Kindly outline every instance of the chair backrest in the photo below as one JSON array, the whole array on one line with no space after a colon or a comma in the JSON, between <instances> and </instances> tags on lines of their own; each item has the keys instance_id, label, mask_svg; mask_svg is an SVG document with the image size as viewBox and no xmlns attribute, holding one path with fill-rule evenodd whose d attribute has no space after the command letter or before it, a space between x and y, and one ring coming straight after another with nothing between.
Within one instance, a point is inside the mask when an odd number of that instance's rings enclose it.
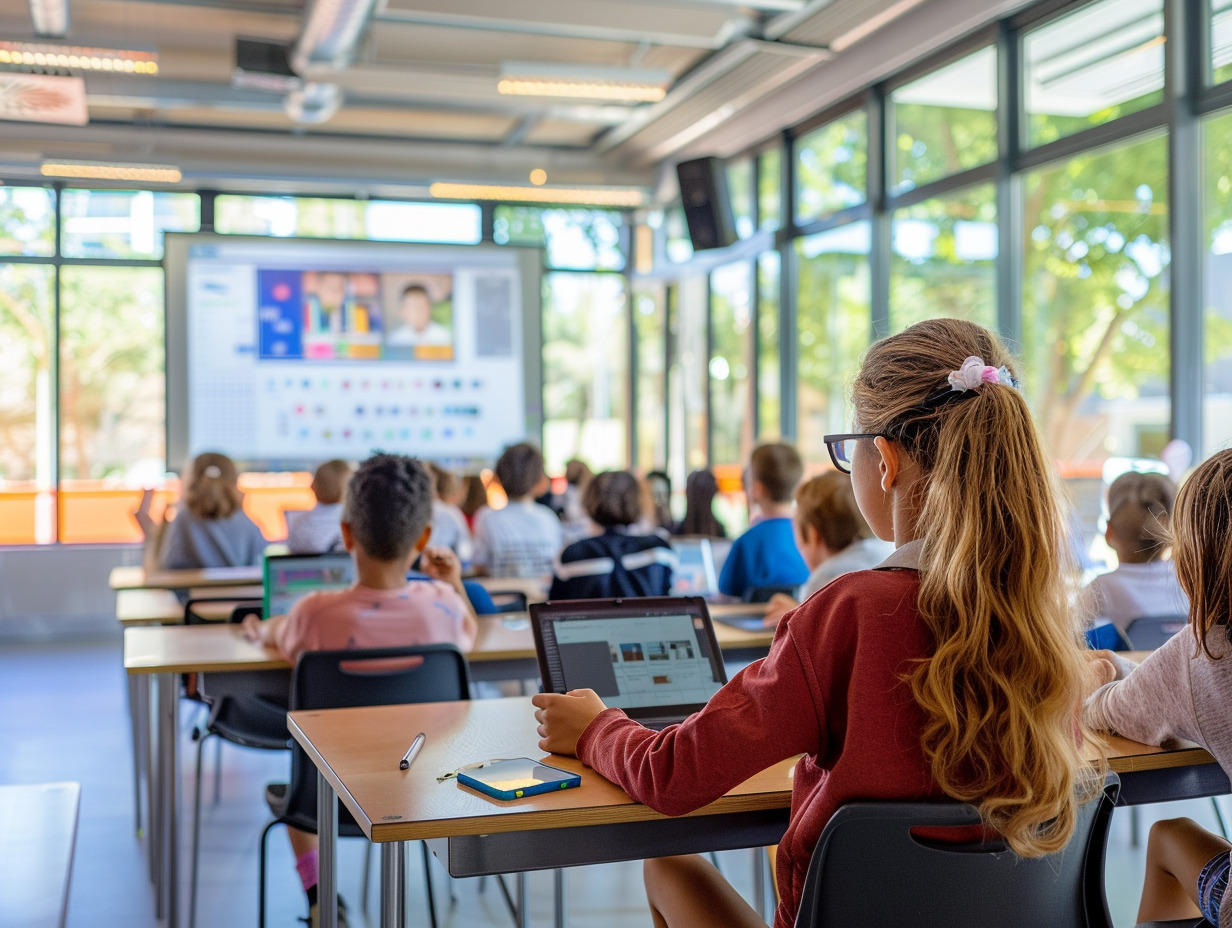
<instances>
[{"instance_id":1,"label":"chair backrest","mask_svg":"<svg viewBox=\"0 0 1232 928\"><path fill-rule=\"evenodd\" d=\"M291 710L339 708L464 700L469 699L470 678L467 663L460 650L452 644L429 644L396 648L356 649L305 652L299 656L291 681ZM315 830L317 791L317 770L298 744L293 742L291 779L288 789L288 805L283 817L308 830ZM353 821L342 807L338 824L342 829L353 828Z\"/></svg>"},{"instance_id":2,"label":"chair backrest","mask_svg":"<svg viewBox=\"0 0 1232 928\"><path fill-rule=\"evenodd\" d=\"M1156 650L1174 635L1184 629L1188 622L1188 614L1170 614L1166 615L1139 617L1132 620L1126 628L1125 633L1134 650Z\"/></svg>"},{"instance_id":3,"label":"chair backrest","mask_svg":"<svg viewBox=\"0 0 1232 928\"><path fill-rule=\"evenodd\" d=\"M956 803L852 803L842 806L827 823L812 858L795 924L797 928L876 928L887 925L932 926L939 928L984 928L988 926L1047 926L1051 928L1112 928L1104 891L1104 862L1108 825L1119 790L1119 779L1110 772L1101 793L1082 808L1073 837L1064 851L1041 858L1022 858L1000 844L952 844L922 838L912 830L979 825L980 818L972 806Z\"/></svg>"},{"instance_id":4,"label":"chair backrest","mask_svg":"<svg viewBox=\"0 0 1232 928\"><path fill-rule=\"evenodd\" d=\"M791 585L767 585L750 588L744 592L743 601L750 603L766 603L776 594L781 593L794 597L799 587Z\"/></svg>"},{"instance_id":5,"label":"chair backrest","mask_svg":"<svg viewBox=\"0 0 1232 928\"><path fill-rule=\"evenodd\" d=\"M1086 642L1091 649L1100 649L1116 651L1133 650L1132 646L1126 635L1110 622L1106 622L1087 629L1085 633Z\"/></svg>"},{"instance_id":6,"label":"chair backrest","mask_svg":"<svg viewBox=\"0 0 1232 928\"><path fill-rule=\"evenodd\" d=\"M260 599L250 599L239 595L219 596L191 597L184 602L183 625L216 624L222 622L241 623L245 614L252 612L260 617L262 613L262 603Z\"/></svg>"}]
</instances>

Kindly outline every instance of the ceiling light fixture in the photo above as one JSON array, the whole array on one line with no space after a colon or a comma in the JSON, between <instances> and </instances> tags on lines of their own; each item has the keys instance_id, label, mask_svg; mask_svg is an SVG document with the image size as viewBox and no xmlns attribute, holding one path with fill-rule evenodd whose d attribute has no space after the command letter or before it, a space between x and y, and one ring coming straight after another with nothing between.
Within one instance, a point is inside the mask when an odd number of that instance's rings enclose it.
<instances>
[{"instance_id":1,"label":"ceiling light fixture","mask_svg":"<svg viewBox=\"0 0 1232 928\"><path fill-rule=\"evenodd\" d=\"M447 199L503 201L634 208L644 204L644 196L640 190L629 188L561 188L471 184L438 182L431 185L429 191L433 197Z\"/></svg>"},{"instance_id":2,"label":"ceiling light fixture","mask_svg":"<svg viewBox=\"0 0 1232 928\"><path fill-rule=\"evenodd\" d=\"M68 0L28 0L29 8L36 35L42 36L61 37L67 34L69 17Z\"/></svg>"},{"instance_id":3,"label":"ceiling light fixture","mask_svg":"<svg viewBox=\"0 0 1232 928\"><path fill-rule=\"evenodd\" d=\"M177 167L170 165L146 164L132 164L78 161L50 161L42 163L40 171L43 176L62 178L98 180L111 180L158 183L178 183L182 178L182 172Z\"/></svg>"},{"instance_id":4,"label":"ceiling light fixture","mask_svg":"<svg viewBox=\"0 0 1232 928\"><path fill-rule=\"evenodd\" d=\"M157 52L145 50L128 50L6 41L0 41L0 65L134 74L155 75L159 72L158 56Z\"/></svg>"},{"instance_id":5,"label":"ceiling light fixture","mask_svg":"<svg viewBox=\"0 0 1232 928\"><path fill-rule=\"evenodd\" d=\"M600 100L625 103L658 102L664 98L672 78L668 71L636 68L587 66L552 63L504 62L497 88L501 94Z\"/></svg>"}]
</instances>

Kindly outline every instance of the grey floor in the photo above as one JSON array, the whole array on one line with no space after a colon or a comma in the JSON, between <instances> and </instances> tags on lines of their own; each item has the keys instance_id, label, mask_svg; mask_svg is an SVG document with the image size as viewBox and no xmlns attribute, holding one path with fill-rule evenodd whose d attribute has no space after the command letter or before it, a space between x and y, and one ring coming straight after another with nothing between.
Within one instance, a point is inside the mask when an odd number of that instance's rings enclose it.
<instances>
[{"instance_id":1,"label":"grey floor","mask_svg":"<svg viewBox=\"0 0 1232 928\"><path fill-rule=\"evenodd\" d=\"M69 928L155 925L152 890L146 875L143 841L134 834L130 748L119 638L106 642L0 647L0 784L76 780L82 783L82 805L68 917ZM267 814L262 798L263 783L286 778L286 757L226 746L222 750L221 799L215 805L212 794L215 750L206 750L206 781L198 926L256 925L258 842ZM574 928L649 926L638 863L572 869L566 876L568 924ZM1119 809L1113 823L1107 870L1109 901L1117 927L1133 925L1143 865L1142 849L1131 847L1128 813ZM491 880L481 894L475 880L454 882L455 904L447 903L448 878L434 860L434 877L442 926L510 926L513 922ZM285 838L276 832L271 840L270 928L294 927L306 909ZM365 841L342 841L340 884L352 911L359 910ZM1215 820L1208 800L1142 808L1142 836L1155 818L1185 814L1213 829ZM552 925L552 883L550 873L531 876L533 925ZM723 871L743 893L751 893L753 861L751 851L720 854ZM422 867L414 854L409 883L411 924L427 924ZM184 796L191 796L193 744L184 742Z\"/></svg>"}]
</instances>

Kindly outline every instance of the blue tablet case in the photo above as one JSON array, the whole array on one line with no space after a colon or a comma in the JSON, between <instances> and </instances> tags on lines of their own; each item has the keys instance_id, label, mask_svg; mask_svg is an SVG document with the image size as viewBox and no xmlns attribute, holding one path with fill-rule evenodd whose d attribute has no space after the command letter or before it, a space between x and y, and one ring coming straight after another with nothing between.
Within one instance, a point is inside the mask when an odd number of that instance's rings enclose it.
<instances>
[{"instance_id":1,"label":"blue tablet case","mask_svg":"<svg viewBox=\"0 0 1232 928\"><path fill-rule=\"evenodd\" d=\"M580 786L581 780L580 775L525 758L496 761L480 768L459 771L457 775L458 782L498 799L505 801Z\"/></svg>"}]
</instances>

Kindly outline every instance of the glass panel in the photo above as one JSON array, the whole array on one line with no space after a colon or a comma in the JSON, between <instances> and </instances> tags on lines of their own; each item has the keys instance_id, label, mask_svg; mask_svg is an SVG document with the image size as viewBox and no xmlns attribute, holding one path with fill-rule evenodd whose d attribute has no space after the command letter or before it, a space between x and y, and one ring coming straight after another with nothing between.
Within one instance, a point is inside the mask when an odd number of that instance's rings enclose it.
<instances>
[{"instance_id":1,"label":"glass panel","mask_svg":"<svg viewBox=\"0 0 1232 928\"><path fill-rule=\"evenodd\" d=\"M718 268L710 275L711 305L711 354L708 365L711 412L711 464L742 464L752 451L753 435L752 395L753 320L751 298L752 268L749 262L743 261Z\"/></svg>"},{"instance_id":2,"label":"glass panel","mask_svg":"<svg viewBox=\"0 0 1232 928\"><path fill-rule=\"evenodd\" d=\"M738 236L742 239L750 236L753 231L753 220L752 159L745 158L726 164L727 183L733 218Z\"/></svg>"},{"instance_id":3,"label":"glass panel","mask_svg":"<svg viewBox=\"0 0 1232 928\"><path fill-rule=\"evenodd\" d=\"M1208 76L1212 83L1218 83L1232 78L1232 0L1211 0L1210 39L1211 59L1208 65Z\"/></svg>"},{"instance_id":4,"label":"glass panel","mask_svg":"<svg viewBox=\"0 0 1232 928\"><path fill-rule=\"evenodd\" d=\"M780 321L780 258L778 252L767 252L758 258L758 328L759 332L758 355L758 442L781 437L781 379L779 341Z\"/></svg>"},{"instance_id":5,"label":"glass panel","mask_svg":"<svg viewBox=\"0 0 1232 928\"><path fill-rule=\"evenodd\" d=\"M549 268L619 270L626 266L622 242L623 215L615 211L572 209L545 209L537 207L500 205L496 207L494 217L494 240L499 244L538 246L546 248L546 261Z\"/></svg>"},{"instance_id":6,"label":"glass panel","mask_svg":"<svg viewBox=\"0 0 1232 928\"><path fill-rule=\"evenodd\" d=\"M759 157L758 199L759 215L759 228L772 231L781 227L781 149L776 148L763 152Z\"/></svg>"},{"instance_id":7,"label":"glass panel","mask_svg":"<svg viewBox=\"0 0 1232 928\"><path fill-rule=\"evenodd\" d=\"M998 243L994 186L989 184L929 200L893 213L892 227L893 252L890 285L891 328L897 331L925 318L943 315L963 317L993 328L996 322L996 263Z\"/></svg>"},{"instance_id":8,"label":"glass panel","mask_svg":"<svg viewBox=\"0 0 1232 928\"><path fill-rule=\"evenodd\" d=\"M67 189L62 191L62 252L65 257L135 259L157 259L163 256L163 232L196 232L199 228L200 199L196 193Z\"/></svg>"},{"instance_id":9,"label":"glass panel","mask_svg":"<svg viewBox=\"0 0 1232 928\"><path fill-rule=\"evenodd\" d=\"M669 370L669 408L673 413L669 420L669 472L675 485L683 488L688 472L707 466L707 341L707 277L697 275L683 278L676 289L676 298L670 306L671 343L674 349Z\"/></svg>"},{"instance_id":10,"label":"glass panel","mask_svg":"<svg viewBox=\"0 0 1232 928\"><path fill-rule=\"evenodd\" d=\"M215 200L215 228L220 233L262 235L281 237L303 237L473 244L481 241L481 209L475 204L402 202L398 201L220 195Z\"/></svg>"},{"instance_id":11,"label":"glass panel","mask_svg":"<svg viewBox=\"0 0 1232 928\"><path fill-rule=\"evenodd\" d=\"M995 48L987 47L891 92L891 103L894 168L894 187L900 192L995 160L997 153L997 60Z\"/></svg>"},{"instance_id":12,"label":"glass panel","mask_svg":"<svg viewBox=\"0 0 1232 928\"><path fill-rule=\"evenodd\" d=\"M52 469L54 426L52 376L54 355L53 326L55 273L52 267L37 265L0 264L0 544L46 543L55 541L54 487Z\"/></svg>"},{"instance_id":13,"label":"glass panel","mask_svg":"<svg viewBox=\"0 0 1232 928\"><path fill-rule=\"evenodd\" d=\"M676 264L688 262L693 257L693 250L682 206L678 206L669 210L665 216L664 229L666 254L669 261Z\"/></svg>"},{"instance_id":14,"label":"glass panel","mask_svg":"<svg viewBox=\"0 0 1232 928\"><path fill-rule=\"evenodd\" d=\"M68 266L61 270L60 414L61 494L61 542L140 541L141 533L129 514L139 501L141 488L160 483L165 469L163 278L162 269Z\"/></svg>"},{"instance_id":15,"label":"glass panel","mask_svg":"<svg viewBox=\"0 0 1232 928\"><path fill-rule=\"evenodd\" d=\"M53 256L55 249L55 191L45 188L0 186L0 254L27 256Z\"/></svg>"},{"instance_id":16,"label":"glass panel","mask_svg":"<svg viewBox=\"0 0 1232 928\"><path fill-rule=\"evenodd\" d=\"M635 291L633 301L634 323L636 328L637 374L637 459L634 465L643 472L665 468L667 460L666 433L667 404L665 367L667 344L666 292L663 287Z\"/></svg>"},{"instance_id":17,"label":"glass panel","mask_svg":"<svg viewBox=\"0 0 1232 928\"><path fill-rule=\"evenodd\" d=\"M1167 440L1170 417L1169 380L1169 261L1166 139L1161 136L1083 155L1025 175L1025 245L1023 311L1023 389L1041 424L1047 445L1067 477L1098 477L1107 457L1157 456Z\"/></svg>"},{"instance_id":18,"label":"glass panel","mask_svg":"<svg viewBox=\"0 0 1232 928\"><path fill-rule=\"evenodd\" d=\"M865 110L858 110L798 139L795 144L796 170L795 211L797 222L807 222L839 210L862 204L867 197L867 116Z\"/></svg>"},{"instance_id":19,"label":"glass panel","mask_svg":"<svg viewBox=\"0 0 1232 928\"><path fill-rule=\"evenodd\" d=\"M1162 102L1164 75L1163 0L1102 0L1055 20L1027 34L1024 39L1025 93L1028 145L1040 145Z\"/></svg>"},{"instance_id":20,"label":"glass panel","mask_svg":"<svg viewBox=\"0 0 1232 928\"><path fill-rule=\"evenodd\" d=\"M544 414L544 454L550 473L563 473L565 461L576 456L587 462L595 472L627 466L628 327L624 277L616 274L554 273L546 276L543 314Z\"/></svg>"},{"instance_id":21,"label":"glass panel","mask_svg":"<svg viewBox=\"0 0 1232 928\"><path fill-rule=\"evenodd\" d=\"M1206 209L1204 221L1207 244L1204 328L1204 415L1203 448L1198 451L1201 460L1217 450L1232 446L1232 113L1206 121L1204 128L1205 177L1204 198Z\"/></svg>"},{"instance_id":22,"label":"glass panel","mask_svg":"<svg viewBox=\"0 0 1232 928\"><path fill-rule=\"evenodd\" d=\"M869 255L871 234L868 222L858 222L795 241L798 264L797 284L799 365L798 388L798 449L811 470L821 469L829 459L822 438L824 434L852 431L847 389L858 368L860 354L867 346L871 328Z\"/></svg>"}]
</instances>

